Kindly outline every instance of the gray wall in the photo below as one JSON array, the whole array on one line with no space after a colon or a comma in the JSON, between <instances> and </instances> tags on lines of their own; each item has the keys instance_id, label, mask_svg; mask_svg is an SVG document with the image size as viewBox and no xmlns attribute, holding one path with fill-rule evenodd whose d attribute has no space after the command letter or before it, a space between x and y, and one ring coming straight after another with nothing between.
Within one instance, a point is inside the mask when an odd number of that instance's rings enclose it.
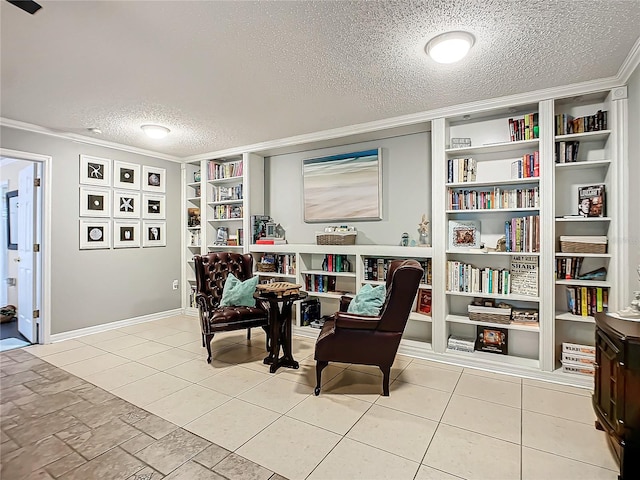
<instances>
[{"instance_id":1,"label":"gray wall","mask_svg":"<svg viewBox=\"0 0 640 480\"><path fill-rule=\"evenodd\" d=\"M640 129L640 67L637 67L628 82L628 124L629 146L629 174L625 180L629 182L627 190L630 197L636 199L630 204L629 213L629 260L630 264L629 273L629 302L632 298L631 293L635 290L640 290L636 268L640 263L640 215L637 208L637 194L635 190L640 179L640 137L638 133Z\"/></svg>"},{"instance_id":2,"label":"gray wall","mask_svg":"<svg viewBox=\"0 0 640 480\"><path fill-rule=\"evenodd\" d=\"M56 334L181 307L181 290L172 290L171 281L181 278L180 253L181 172L180 164L103 147L83 144L50 136L2 127L1 132L1 144L3 148L52 156L52 188L51 303L52 308L51 333ZM106 250L79 250L79 154L85 154L145 165L166 168L167 247Z\"/></svg>"},{"instance_id":3,"label":"gray wall","mask_svg":"<svg viewBox=\"0 0 640 480\"><path fill-rule=\"evenodd\" d=\"M326 225L348 224L356 227L358 231L357 244L370 244L396 245L400 243L402 233L407 232L412 240L418 241L417 229L423 213L431 220L431 141L430 132L409 135L362 143L275 156L265 159L265 197L266 213L285 228L288 243L315 243L315 232L322 231ZM371 149L382 148L383 221L315 223L305 223L303 219L302 196L302 163L304 159Z\"/></svg>"}]
</instances>

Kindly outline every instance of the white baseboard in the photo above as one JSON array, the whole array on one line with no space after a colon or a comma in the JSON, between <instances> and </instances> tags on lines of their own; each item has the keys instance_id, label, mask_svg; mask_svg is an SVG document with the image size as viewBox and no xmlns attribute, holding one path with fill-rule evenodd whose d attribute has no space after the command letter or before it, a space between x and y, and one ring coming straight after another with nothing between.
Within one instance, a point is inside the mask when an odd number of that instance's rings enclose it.
<instances>
[{"instance_id":1,"label":"white baseboard","mask_svg":"<svg viewBox=\"0 0 640 480\"><path fill-rule=\"evenodd\" d=\"M183 310L179 308L171 310L165 311L122 320L94 326L79 329L52 335L50 337L51 343L52 343L102 332L110 330L147 322L184 314Z\"/></svg>"}]
</instances>

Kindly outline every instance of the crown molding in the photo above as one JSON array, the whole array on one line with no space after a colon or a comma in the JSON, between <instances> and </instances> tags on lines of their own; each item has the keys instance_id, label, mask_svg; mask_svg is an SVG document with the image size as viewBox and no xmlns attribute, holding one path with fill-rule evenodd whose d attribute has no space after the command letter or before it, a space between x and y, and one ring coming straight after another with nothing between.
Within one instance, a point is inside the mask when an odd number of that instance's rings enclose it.
<instances>
[{"instance_id":1,"label":"crown molding","mask_svg":"<svg viewBox=\"0 0 640 480\"><path fill-rule=\"evenodd\" d=\"M3 117L0 117L0 126L47 135L75 142L99 146L146 156L165 160L182 164L183 160L179 157L140 148L92 138L77 134L53 130L48 128L24 122L14 120Z\"/></svg>"},{"instance_id":2,"label":"crown molding","mask_svg":"<svg viewBox=\"0 0 640 480\"><path fill-rule=\"evenodd\" d=\"M626 84L631 76L635 71L638 67L640 63L640 37L639 37L624 61L620 68L618 72L617 77L621 82L622 84Z\"/></svg>"}]
</instances>

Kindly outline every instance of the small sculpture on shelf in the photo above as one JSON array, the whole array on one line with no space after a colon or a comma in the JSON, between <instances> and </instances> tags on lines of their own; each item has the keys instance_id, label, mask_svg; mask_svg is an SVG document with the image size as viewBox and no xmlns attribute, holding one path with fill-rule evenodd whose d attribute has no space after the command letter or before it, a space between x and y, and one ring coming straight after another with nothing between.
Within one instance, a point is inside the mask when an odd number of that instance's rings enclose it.
<instances>
[{"instance_id":1,"label":"small sculpture on shelf","mask_svg":"<svg viewBox=\"0 0 640 480\"><path fill-rule=\"evenodd\" d=\"M631 303L628 307L618 312L619 315L626 318L640 319L640 291L634 291L633 294L634 298ZM638 278L640 282L640 265L638 265L636 270Z\"/></svg>"},{"instance_id":2,"label":"small sculpture on shelf","mask_svg":"<svg viewBox=\"0 0 640 480\"><path fill-rule=\"evenodd\" d=\"M425 213L424 215L423 213L421 221L418 226L419 238L419 246L429 246L428 237L428 229L429 221L427 221Z\"/></svg>"},{"instance_id":3,"label":"small sculpture on shelf","mask_svg":"<svg viewBox=\"0 0 640 480\"><path fill-rule=\"evenodd\" d=\"M409 245L409 234L406 232L404 232L401 237L401 241L400 245L405 247Z\"/></svg>"}]
</instances>

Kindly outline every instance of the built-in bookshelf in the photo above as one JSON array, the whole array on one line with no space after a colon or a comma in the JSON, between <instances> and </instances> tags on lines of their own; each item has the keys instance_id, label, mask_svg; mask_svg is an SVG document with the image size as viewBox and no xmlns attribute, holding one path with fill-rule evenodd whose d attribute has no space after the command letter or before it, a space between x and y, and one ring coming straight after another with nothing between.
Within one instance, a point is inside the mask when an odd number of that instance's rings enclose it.
<instances>
[{"instance_id":1,"label":"built-in bookshelf","mask_svg":"<svg viewBox=\"0 0 640 480\"><path fill-rule=\"evenodd\" d=\"M182 283L183 297L183 303L186 309L192 313L196 312L195 295L196 290L194 255L200 254L203 243L202 212L202 201L203 183L201 173L201 165L199 161L185 163L183 173L185 206L184 211L184 245L183 252L184 274Z\"/></svg>"}]
</instances>

